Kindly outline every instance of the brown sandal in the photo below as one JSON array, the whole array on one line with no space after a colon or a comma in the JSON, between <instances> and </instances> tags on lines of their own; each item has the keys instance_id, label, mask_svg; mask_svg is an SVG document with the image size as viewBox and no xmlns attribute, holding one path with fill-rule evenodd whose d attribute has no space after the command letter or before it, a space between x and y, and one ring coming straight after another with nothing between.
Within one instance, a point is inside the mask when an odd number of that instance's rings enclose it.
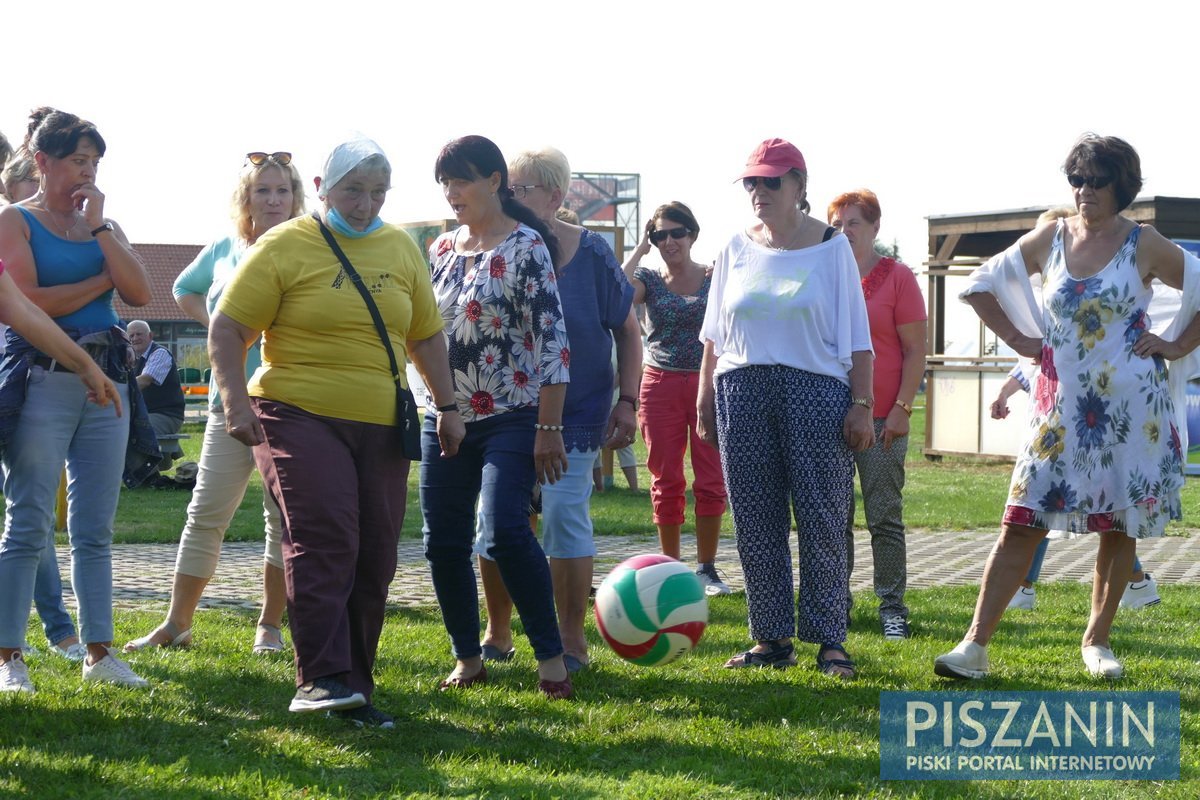
<instances>
[{"instance_id":1,"label":"brown sandal","mask_svg":"<svg viewBox=\"0 0 1200 800\"><path fill-rule=\"evenodd\" d=\"M560 699L563 700L571 699L573 695L573 687L569 675L564 681L553 681L545 679L539 680L538 687L549 699L556 700Z\"/></svg>"}]
</instances>

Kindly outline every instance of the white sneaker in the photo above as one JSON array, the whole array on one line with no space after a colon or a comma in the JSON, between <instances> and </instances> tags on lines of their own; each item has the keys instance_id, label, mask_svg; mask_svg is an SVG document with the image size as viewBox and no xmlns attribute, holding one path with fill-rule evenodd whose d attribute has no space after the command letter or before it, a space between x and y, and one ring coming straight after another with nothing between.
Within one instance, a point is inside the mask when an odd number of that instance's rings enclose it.
<instances>
[{"instance_id":1,"label":"white sneaker","mask_svg":"<svg viewBox=\"0 0 1200 800\"><path fill-rule=\"evenodd\" d=\"M1120 607L1135 610L1161 603L1161 599L1157 591L1157 583L1149 573L1145 573L1144 580L1139 583L1130 582L1119 603Z\"/></svg>"},{"instance_id":2,"label":"white sneaker","mask_svg":"<svg viewBox=\"0 0 1200 800\"><path fill-rule=\"evenodd\" d=\"M1008 604L1007 609L1034 610L1036 599L1036 592L1034 588L1028 588L1020 586Z\"/></svg>"},{"instance_id":3,"label":"white sneaker","mask_svg":"<svg viewBox=\"0 0 1200 800\"><path fill-rule=\"evenodd\" d=\"M1123 674L1123 667L1110 648L1099 646L1082 646L1081 651L1082 659L1088 671L1093 677L1118 678Z\"/></svg>"},{"instance_id":4,"label":"white sneaker","mask_svg":"<svg viewBox=\"0 0 1200 800\"><path fill-rule=\"evenodd\" d=\"M986 648L968 640L963 640L951 652L935 657L934 668L935 674L944 677L960 679L978 679L986 677L989 671L989 665Z\"/></svg>"},{"instance_id":5,"label":"white sneaker","mask_svg":"<svg viewBox=\"0 0 1200 800\"><path fill-rule=\"evenodd\" d=\"M28 670L20 651L16 651L10 656L8 661L0 666L0 692L6 692L36 694L35 690L28 676Z\"/></svg>"},{"instance_id":6,"label":"white sneaker","mask_svg":"<svg viewBox=\"0 0 1200 800\"><path fill-rule=\"evenodd\" d=\"M140 688L148 686L149 682L134 673L127 663L115 657L110 647L107 654L104 658L94 664L89 665L85 660L83 664L83 681L102 682Z\"/></svg>"},{"instance_id":7,"label":"white sneaker","mask_svg":"<svg viewBox=\"0 0 1200 800\"><path fill-rule=\"evenodd\" d=\"M713 563L701 563L696 571L696 575L704 589L706 596L728 595L732 593L731 588L723 581Z\"/></svg>"},{"instance_id":8,"label":"white sneaker","mask_svg":"<svg viewBox=\"0 0 1200 800\"><path fill-rule=\"evenodd\" d=\"M49 651L68 660L76 663L84 661L87 656L87 651L85 646L79 641L65 647L61 647L58 645L50 645Z\"/></svg>"}]
</instances>

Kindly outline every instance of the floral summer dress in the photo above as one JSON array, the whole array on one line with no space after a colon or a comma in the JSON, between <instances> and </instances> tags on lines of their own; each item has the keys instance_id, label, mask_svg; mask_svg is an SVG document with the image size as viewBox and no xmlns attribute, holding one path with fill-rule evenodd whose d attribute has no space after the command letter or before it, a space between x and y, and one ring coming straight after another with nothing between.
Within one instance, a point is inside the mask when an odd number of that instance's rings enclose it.
<instances>
[{"instance_id":1,"label":"floral summer dress","mask_svg":"<svg viewBox=\"0 0 1200 800\"><path fill-rule=\"evenodd\" d=\"M1183 484L1181 445L1168 392L1166 367L1162 357L1142 358L1132 354L1132 344L1150 326L1146 311L1153 292L1142 284L1135 261L1140 228L1135 226L1113 259L1099 273L1079 281L1068 275L1063 250L1063 225L1060 221L1044 273L1043 316L1046 331L1040 369L1033 388L1030 439L1015 465L1005 516L1007 522L1076 533L1120 530L1135 538L1161 536L1168 520L1181 518L1180 490Z\"/></svg>"}]
</instances>

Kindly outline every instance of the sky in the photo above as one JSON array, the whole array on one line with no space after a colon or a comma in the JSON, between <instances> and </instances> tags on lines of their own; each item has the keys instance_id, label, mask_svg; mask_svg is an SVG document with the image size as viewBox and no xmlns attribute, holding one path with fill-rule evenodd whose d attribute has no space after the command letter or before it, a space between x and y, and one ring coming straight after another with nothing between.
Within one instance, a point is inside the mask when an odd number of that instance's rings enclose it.
<instances>
[{"instance_id":1,"label":"sky","mask_svg":"<svg viewBox=\"0 0 1200 800\"><path fill-rule=\"evenodd\" d=\"M817 216L839 192L866 186L879 194L883 210L881 240L898 242L902 259L919 270L927 255L926 216L1070 203L1070 193L1059 166L1072 143L1084 130L1123 137L1141 153L1146 195L1200 196L1194 103L1200 6L1194 3L898 2L809 3L787 2L461 2L211 2L180 4L134 0L106 5L61 0L36 12L24 37L8 35L10 64L0 101L0 131L19 141L33 106L52 105L94 121L109 145L96 182L106 196L106 210L135 242L206 243L230 233L228 201L245 152L290 150L306 180L319 173L331 145L357 130L379 141L393 163L393 188L381 215L390 223L440 219L450 215L431 170L444 143L469 132L492 138L507 155L551 144L566 153L575 171L641 173L643 219L659 203L679 199L693 208L702 229L692 256L708 262L731 235L754 221L744 191L732 181L762 139L778 135L800 146L809 165L809 199Z\"/></svg>"}]
</instances>

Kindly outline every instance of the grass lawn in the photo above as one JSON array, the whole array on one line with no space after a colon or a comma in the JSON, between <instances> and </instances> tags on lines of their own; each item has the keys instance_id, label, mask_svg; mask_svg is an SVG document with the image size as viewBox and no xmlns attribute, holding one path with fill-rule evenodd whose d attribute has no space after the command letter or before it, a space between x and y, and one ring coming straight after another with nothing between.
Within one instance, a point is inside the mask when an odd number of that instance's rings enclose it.
<instances>
[{"instance_id":1,"label":"grass lawn","mask_svg":"<svg viewBox=\"0 0 1200 800\"><path fill-rule=\"evenodd\" d=\"M906 524L911 528L929 530L997 530L1012 470L1011 462L948 456L939 461L928 461L921 453L924 441L925 414L923 406L918 406L912 417L904 508ZM123 491L116 522L116 542L177 542L190 495L185 491L143 490ZM593 496L591 508L597 534L653 534L648 488L651 478L645 467L645 445L640 439L634 444L639 464L639 492L627 490L623 476L617 469L616 488ZM261 480L255 471L248 493L227 535L232 541L256 541L262 538L261 503ZM1167 529L1172 534L1200 526L1200 479L1188 479L1182 496L1186 519ZM409 477L409 507L402 534L403 538L420 538L421 518L418 501L416 464ZM188 424L183 431L192 437L182 442L188 460L198 461L203 426ZM856 512L856 527L866 528L860 502ZM732 522L727 515L724 530L732 531ZM693 532L690 516L683 531ZM692 472L687 464L685 471L690 482Z\"/></svg>"},{"instance_id":2,"label":"grass lawn","mask_svg":"<svg viewBox=\"0 0 1200 800\"><path fill-rule=\"evenodd\" d=\"M1117 652L1127 656L1127 675L1115 688L1127 690L1180 690L1183 704L1182 781L1151 784L1106 781L884 782L879 779L879 691L964 688L934 677L930 662L965 630L976 591L972 587L927 589L908 594L915 618L922 621L912 641L886 645L863 616L846 644L862 670L859 681L843 685L816 673L812 646L801 646L801 665L789 670L722 670L723 660L745 646L745 601L740 595L711 601L709 628L696 651L666 668L639 668L622 662L599 643L592 625L593 667L576 679L576 701L548 702L536 690L533 659L523 639L513 662L495 667L488 687L441 694L436 685L452 665L437 609L393 611L388 618L378 660L376 704L398 716L393 731L357 731L336 720L285 711L293 690L291 660L253 657L246 646L253 619L247 612L201 611L192 650L138 653L130 660L155 686L148 692L82 685L76 668L45 655L29 660L37 696L0 696L0 792L11 798L133 798L456 797L673 798L875 797L888 798L1195 798L1200 792L1200 670L1195 621L1200 614L1200 587L1174 586L1160 607L1118 616ZM1087 586L1056 582L1040 593L1038 610L1007 617L992 649L993 677L968 688L1001 690L1082 690L1108 687L1084 676L1077 645L1088 602ZM160 618L156 612L120 613L117 638L146 629Z\"/></svg>"}]
</instances>

